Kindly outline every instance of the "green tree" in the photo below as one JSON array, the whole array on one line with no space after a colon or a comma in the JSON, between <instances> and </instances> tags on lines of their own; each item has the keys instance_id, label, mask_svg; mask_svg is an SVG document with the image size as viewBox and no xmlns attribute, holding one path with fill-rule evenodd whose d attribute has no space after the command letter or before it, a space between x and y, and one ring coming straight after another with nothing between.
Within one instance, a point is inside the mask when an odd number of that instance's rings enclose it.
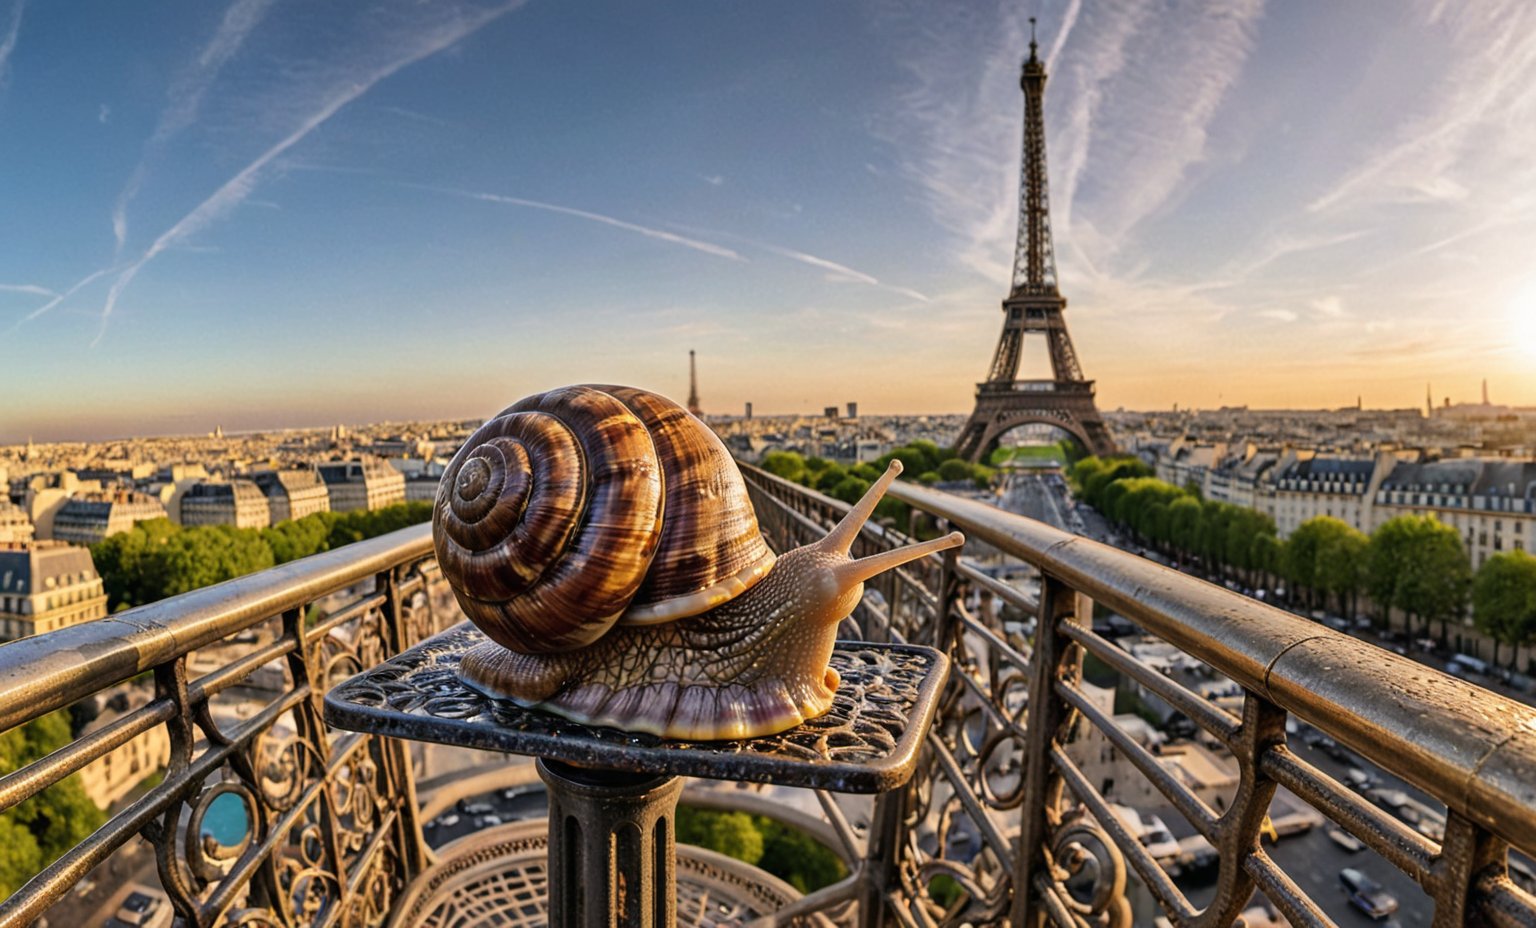
<instances>
[{"instance_id":1,"label":"green tree","mask_svg":"<svg viewBox=\"0 0 1536 928\"><path fill-rule=\"evenodd\" d=\"M1536 637L1536 558L1521 549L1509 552L1494 554L1478 569L1472 587L1473 621L1477 628L1495 640L1494 662L1498 663L1498 648L1501 643L1515 647Z\"/></svg>"},{"instance_id":2,"label":"green tree","mask_svg":"<svg viewBox=\"0 0 1536 928\"><path fill-rule=\"evenodd\" d=\"M866 462L860 462L848 471L850 475L872 483L881 476L881 470L870 463Z\"/></svg>"},{"instance_id":3,"label":"green tree","mask_svg":"<svg viewBox=\"0 0 1536 928\"><path fill-rule=\"evenodd\" d=\"M1336 597L1340 613L1351 616L1355 614L1358 594L1364 584L1369 543L1368 537L1348 524L1335 520L1338 524L1330 529L1318 546L1317 561L1314 574L1317 585L1324 594Z\"/></svg>"},{"instance_id":4,"label":"green tree","mask_svg":"<svg viewBox=\"0 0 1536 928\"><path fill-rule=\"evenodd\" d=\"M855 476L847 476L835 486L828 491L828 495L843 502L853 505L867 492L871 485L871 481Z\"/></svg>"},{"instance_id":5,"label":"green tree","mask_svg":"<svg viewBox=\"0 0 1536 928\"><path fill-rule=\"evenodd\" d=\"M824 493L848 476L847 471L840 465L828 462L826 466L814 472L813 488Z\"/></svg>"},{"instance_id":6,"label":"green tree","mask_svg":"<svg viewBox=\"0 0 1536 928\"><path fill-rule=\"evenodd\" d=\"M84 839L105 821L105 814L89 800L76 773L0 815L0 897L8 896L41 870ZM62 748L72 740L67 713L61 709L0 735L0 775L9 774Z\"/></svg>"},{"instance_id":7,"label":"green tree","mask_svg":"<svg viewBox=\"0 0 1536 928\"><path fill-rule=\"evenodd\" d=\"M807 470L805 460L799 453L784 451L772 451L763 456L760 465L763 469L783 479L802 484Z\"/></svg>"},{"instance_id":8,"label":"green tree","mask_svg":"<svg viewBox=\"0 0 1536 928\"><path fill-rule=\"evenodd\" d=\"M1415 617L1423 619L1422 633L1428 634L1432 621L1442 622L1441 637L1445 636L1444 621L1462 612L1470 585L1471 571L1457 531L1430 516L1404 515L1388 520L1372 534L1367 551L1366 590L1381 609L1400 608L1412 621Z\"/></svg>"},{"instance_id":9,"label":"green tree","mask_svg":"<svg viewBox=\"0 0 1536 928\"><path fill-rule=\"evenodd\" d=\"M762 833L748 813L736 811L730 812L697 810L684 806L677 809L677 841L707 848L756 866L763 854L764 842Z\"/></svg>"},{"instance_id":10,"label":"green tree","mask_svg":"<svg viewBox=\"0 0 1536 928\"><path fill-rule=\"evenodd\" d=\"M1327 537L1339 528L1348 528L1342 521L1325 516L1319 516L1307 520L1295 529L1286 541L1281 558L1281 573L1292 586L1293 595L1298 591L1304 590L1308 607L1316 606L1315 597L1320 587L1317 575L1319 554Z\"/></svg>"},{"instance_id":11,"label":"green tree","mask_svg":"<svg viewBox=\"0 0 1536 928\"><path fill-rule=\"evenodd\" d=\"M434 504L424 501L400 502L377 510L340 513L318 513L263 529L238 529L228 526L180 527L164 519L141 522L128 531L108 537L92 547L92 555L109 598L109 608L114 611L151 602L336 547L430 520Z\"/></svg>"},{"instance_id":12,"label":"green tree","mask_svg":"<svg viewBox=\"0 0 1536 928\"><path fill-rule=\"evenodd\" d=\"M1104 461L1096 456L1090 455L1079 460L1072 464L1068 471L1068 479L1072 490L1077 496L1086 498L1086 488L1091 479L1104 469Z\"/></svg>"},{"instance_id":13,"label":"green tree","mask_svg":"<svg viewBox=\"0 0 1536 928\"><path fill-rule=\"evenodd\" d=\"M937 472L939 478L947 482L958 482L972 479L974 470L973 466L969 462L959 459L950 459L941 463Z\"/></svg>"},{"instance_id":14,"label":"green tree","mask_svg":"<svg viewBox=\"0 0 1536 928\"><path fill-rule=\"evenodd\" d=\"M705 847L757 866L787 882L803 893L809 893L838 881L847 875L846 868L836 854L803 832L767 817L743 813L700 809L684 805L678 807L676 815L677 841Z\"/></svg>"},{"instance_id":15,"label":"green tree","mask_svg":"<svg viewBox=\"0 0 1536 928\"><path fill-rule=\"evenodd\" d=\"M1168 513L1170 542L1177 551L1184 552L1194 550L1200 535L1200 528L1204 510L1200 500L1186 494L1175 499L1169 504Z\"/></svg>"}]
</instances>

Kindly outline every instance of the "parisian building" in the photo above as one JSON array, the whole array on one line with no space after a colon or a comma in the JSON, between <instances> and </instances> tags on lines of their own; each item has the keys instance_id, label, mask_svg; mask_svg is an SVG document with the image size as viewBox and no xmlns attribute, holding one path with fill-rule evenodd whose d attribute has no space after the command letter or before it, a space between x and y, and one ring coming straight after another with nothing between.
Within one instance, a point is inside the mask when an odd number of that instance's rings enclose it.
<instances>
[{"instance_id":1,"label":"parisian building","mask_svg":"<svg viewBox=\"0 0 1536 928\"><path fill-rule=\"evenodd\" d=\"M325 484L312 469L287 469L281 470L256 472L251 475L252 482L266 495L271 514L272 523L299 519L314 513L327 511L331 508L328 490Z\"/></svg>"},{"instance_id":2,"label":"parisian building","mask_svg":"<svg viewBox=\"0 0 1536 928\"><path fill-rule=\"evenodd\" d=\"M0 639L11 640L51 631L106 616L107 596L88 549L54 541L0 543Z\"/></svg>"},{"instance_id":3,"label":"parisian building","mask_svg":"<svg viewBox=\"0 0 1536 928\"><path fill-rule=\"evenodd\" d=\"M203 482L188 488L179 498L179 521L184 526L213 525L227 525L239 528L259 528L268 526L272 520L267 496L252 482L244 480L233 480L226 482Z\"/></svg>"},{"instance_id":4,"label":"parisian building","mask_svg":"<svg viewBox=\"0 0 1536 928\"><path fill-rule=\"evenodd\" d=\"M65 501L53 517L52 539L80 545L95 544L110 535L130 530L136 522L159 518L169 518L166 509L158 498L140 492L124 490L111 490L74 496Z\"/></svg>"},{"instance_id":5,"label":"parisian building","mask_svg":"<svg viewBox=\"0 0 1536 928\"><path fill-rule=\"evenodd\" d=\"M405 477L400 472L378 461L364 459L360 460L322 462L315 466L328 491L331 509L338 512L361 509L373 510L406 500Z\"/></svg>"},{"instance_id":6,"label":"parisian building","mask_svg":"<svg viewBox=\"0 0 1536 928\"><path fill-rule=\"evenodd\" d=\"M31 541L35 534L34 527L25 510L6 499L0 498L0 542L24 542Z\"/></svg>"}]
</instances>

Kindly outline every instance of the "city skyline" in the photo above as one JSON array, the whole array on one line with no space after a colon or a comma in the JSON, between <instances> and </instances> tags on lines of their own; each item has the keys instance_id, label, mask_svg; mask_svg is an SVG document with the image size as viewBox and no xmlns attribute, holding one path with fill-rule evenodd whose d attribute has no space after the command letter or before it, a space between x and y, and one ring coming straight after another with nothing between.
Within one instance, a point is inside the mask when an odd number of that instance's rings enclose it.
<instances>
[{"instance_id":1,"label":"city skyline","mask_svg":"<svg viewBox=\"0 0 1536 928\"><path fill-rule=\"evenodd\" d=\"M964 413L994 347L1013 247L1021 102L1016 81L1032 15L1040 15L1054 232L1069 321L1101 408L1242 405L1297 408L1422 405L1425 381L1441 396L1474 401L1485 376L1497 402L1536 403L1535 170L1528 156L1536 119L1536 12L1512 4L1415 4L1391 11L1250 3L1169 13L1078 0L937 10L887 2L719 10L700 4L650 10L525 4L389 5L371 17L262 0L130 10L99 3L67 12L22 0L0 0L0 199L14 218L0 230L1 442L309 426L322 423L487 416L522 394L572 381L625 381L685 397L687 350L698 350L705 411L808 412L853 399L868 413Z\"/></svg>"}]
</instances>

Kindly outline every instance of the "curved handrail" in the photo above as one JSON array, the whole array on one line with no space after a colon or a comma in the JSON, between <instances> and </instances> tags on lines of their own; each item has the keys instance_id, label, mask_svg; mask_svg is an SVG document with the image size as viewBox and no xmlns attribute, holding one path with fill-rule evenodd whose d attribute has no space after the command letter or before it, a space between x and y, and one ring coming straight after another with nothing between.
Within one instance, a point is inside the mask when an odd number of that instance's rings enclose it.
<instances>
[{"instance_id":1,"label":"curved handrail","mask_svg":"<svg viewBox=\"0 0 1536 928\"><path fill-rule=\"evenodd\" d=\"M431 525L423 523L234 579L45 634L0 644L0 732L30 721L189 652L221 640L288 609L301 607L323 593L372 577L398 564L432 554Z\"/></svg>"},{"instance_id":2,"label":"curved handrail","mask_svg":"<svg viewBox=\"0 0 1536 928\"><path fill-rule=\"evenodd\" d=\"M1307 721L1445 802L1447 806L1521 848L1536 848L1536 709L1271 606L1108 546L978 502L910 483L896 483L888 495L949 521L953 526L1057 578Z\"/></svg>"}]
</instances>

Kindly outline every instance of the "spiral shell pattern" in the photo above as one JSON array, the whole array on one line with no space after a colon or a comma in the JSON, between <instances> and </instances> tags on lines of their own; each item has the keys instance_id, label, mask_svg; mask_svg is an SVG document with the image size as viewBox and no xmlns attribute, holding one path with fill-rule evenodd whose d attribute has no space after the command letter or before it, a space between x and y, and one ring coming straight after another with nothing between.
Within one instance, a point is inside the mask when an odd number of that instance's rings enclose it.
<instances>
[{"instance_id":1,"label":"spiral shell pattern","mask_svg":"<svg viewBox=\"0 0 1536 928\"><path fill-rule=\"evenodd\" d=\"M442 478L434 514L434 540L438 559L466 615L503 647L529 654L569 651L595 642L616 623L655 624L698 614L745 591L768 573L775 558L760 536L740 475L719 438L671 400L635 388L574 386L528 397L484 424L457 453Z\"/></svg>"}]
</instances>

